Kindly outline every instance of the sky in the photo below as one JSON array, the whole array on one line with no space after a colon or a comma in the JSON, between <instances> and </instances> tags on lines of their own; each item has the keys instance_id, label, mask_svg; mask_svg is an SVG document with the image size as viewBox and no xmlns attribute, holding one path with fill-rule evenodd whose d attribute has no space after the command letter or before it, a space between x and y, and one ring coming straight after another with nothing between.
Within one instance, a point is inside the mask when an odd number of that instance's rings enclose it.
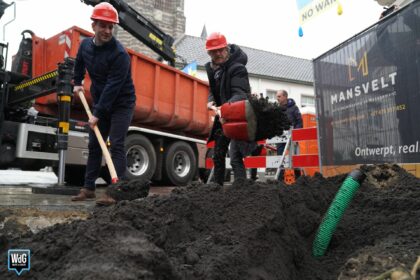
<instances>
[{"instance_id":1,"label":"sky","mask_svg":"<svg viewBox=\"0 0 420 280\"><path fill-rule=\"evenodd\" d=\"M252 48L260 49L281 54L309 59L315 58L376 22L383 8L374 0L324 0L336 2L340 1L343 13L339 16L335 7L309 21L302 26L304 35L300 38L298 34L299 24L298 10L296 0L184 0L185 4L184 9L186 20L186 34L200 37L204 24L208 34L215 31L223 33L229 42ZM0 41L9 43L9 55L17 52L21 38L21 32L28 29L33 31L39 37L48 38L74 25L91 31L89 18L93 8L77 0L14 0L15 5L8 8L0 21ZM13 19L15 13L17 18L5 26L5 24ZM13 0L2 0L9 4Z\"/></svg>"}]
</instances>

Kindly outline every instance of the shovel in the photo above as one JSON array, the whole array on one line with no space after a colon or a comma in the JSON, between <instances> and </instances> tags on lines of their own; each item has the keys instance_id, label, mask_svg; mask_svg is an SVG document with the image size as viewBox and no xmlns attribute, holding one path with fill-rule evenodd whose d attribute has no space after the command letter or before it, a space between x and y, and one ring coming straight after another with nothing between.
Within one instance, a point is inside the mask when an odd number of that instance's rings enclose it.
<instances>
[{"instance_id":1,"label":"shovel","mask_svg":"<svg viewBox=\"0 0 420 280\"><path fill-rule=\"evenodd\" d=\"M110 173L112 185L113 184L118 182L118 178L111 156L107 147L99 130L97 126L95 125L93 129L94 129L95 134L102 150L107 165ZM89 107L89 106L85 97L83 91L79 91L79 96L81 101L89 118L93 117Z\"/></svg>"}]
</instances>

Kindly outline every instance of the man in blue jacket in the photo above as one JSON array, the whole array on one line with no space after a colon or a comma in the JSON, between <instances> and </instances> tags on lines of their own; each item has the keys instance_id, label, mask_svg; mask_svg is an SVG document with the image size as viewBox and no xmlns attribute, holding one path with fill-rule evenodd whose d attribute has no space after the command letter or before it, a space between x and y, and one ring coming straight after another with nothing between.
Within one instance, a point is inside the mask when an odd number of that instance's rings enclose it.
<instances>
[{"instance_id":1,"label":"man in blue jacket","mask_svg":"<svg viewBox=\"0 0 420 280\"><path fill-rule=\"evenodd\" d=\"M92 116L88 121L90 127L88 148L89 154L86 169L84 187L77 196L72 197L72 201L81 201L95 198L95 182L99 175L102 161L102 151L93 130L96 125L105 140L109 137L111 148L111 156L119 179L123 179L126 169L125 139L132 117L136 99L134 86L131 74L130 57L122 45L112 36L114 25L118 23L118 14L116 10L111 4L104 2L95 6L91 17L94 37L83 40L79 48L76 59L74 78L74 94L85 90L82 84L87 70L92 83L90 88L93 104ZM113 203L111 199L105 196L105 202Z\"/></svg>"},{"instance_id":2,"label":"man in blue jacket","mask_svg":"<svg viewBox=\"0 0 420 280\"><path fill-rule=\"evenodd\" d=\"M291 123L291 128L295 129L298 128L303 128L303 122L302 117L300 111L295 102L292 98L288 98L288 92L285 90L279 90L276 94L277 101L281 107L287 115ZM282 155L285 149L286 143L278 143L277 146L277 155ZM300 169L295 169L294 173L296 178L301 175ZM284 170L281 170L278 180L283 180ZM297 154L298 152L298 147L296 144L294 147L294 153Z\"/></svg>"}]
</instances>

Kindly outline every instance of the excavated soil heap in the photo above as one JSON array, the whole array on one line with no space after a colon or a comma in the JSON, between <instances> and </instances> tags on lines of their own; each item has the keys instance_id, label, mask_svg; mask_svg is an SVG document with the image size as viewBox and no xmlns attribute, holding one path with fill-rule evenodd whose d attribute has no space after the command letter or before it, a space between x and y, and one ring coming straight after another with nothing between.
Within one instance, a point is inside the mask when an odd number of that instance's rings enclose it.
<instances>
[{"instance_id":1,"label":"excavated soil heap","mask_svg":"<svg viewBox=\"0 0 420 280\"><path fill-rule=\"evenodd\" d=\"M15 239L3 240L0 251L0 279L17 279L16 275L6 270L7 248L31 249L31 270L22 274L19 278L24 279L239 279L302 279L369 279L397 266L411 267L420 253L420 180L416 178L397 166L380 166L363 167L368 177L360 187L343 217L331 241L325 256L316 259L311 256L313 241L322 218L346 177L345 175L328 178L317 175L313 178L302 177L291 187L276 182L268 183L239 182L227 187L200 184L176 189L168 196L153 196L128 202L123 201L110 208L97 208L89 219L50 227L36 234L27 234Z\"/></svg>"}]
</instances>

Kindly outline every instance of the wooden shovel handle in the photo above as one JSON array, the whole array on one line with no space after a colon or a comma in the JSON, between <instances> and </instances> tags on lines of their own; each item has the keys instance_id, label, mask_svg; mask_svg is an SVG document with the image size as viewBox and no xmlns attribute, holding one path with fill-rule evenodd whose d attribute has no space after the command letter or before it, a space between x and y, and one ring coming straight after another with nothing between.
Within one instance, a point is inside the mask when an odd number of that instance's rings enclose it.
<instances>
[{"instance_id":1,"label":"wooden shovel handle","mask_svg":"<svg viewBox=\"0 0 420 280\"><path fill-rule=\"evenodd\" d=\"M118 177L111 156L102 136L97 126L95 125L93 129L101 148L111 176L112 183L116 183L118 181ZM92 114L86 99L84 95L83 91L79 91L79 96L82 103L89 118L91 118Z\"/></svg>"}]
</instances>

